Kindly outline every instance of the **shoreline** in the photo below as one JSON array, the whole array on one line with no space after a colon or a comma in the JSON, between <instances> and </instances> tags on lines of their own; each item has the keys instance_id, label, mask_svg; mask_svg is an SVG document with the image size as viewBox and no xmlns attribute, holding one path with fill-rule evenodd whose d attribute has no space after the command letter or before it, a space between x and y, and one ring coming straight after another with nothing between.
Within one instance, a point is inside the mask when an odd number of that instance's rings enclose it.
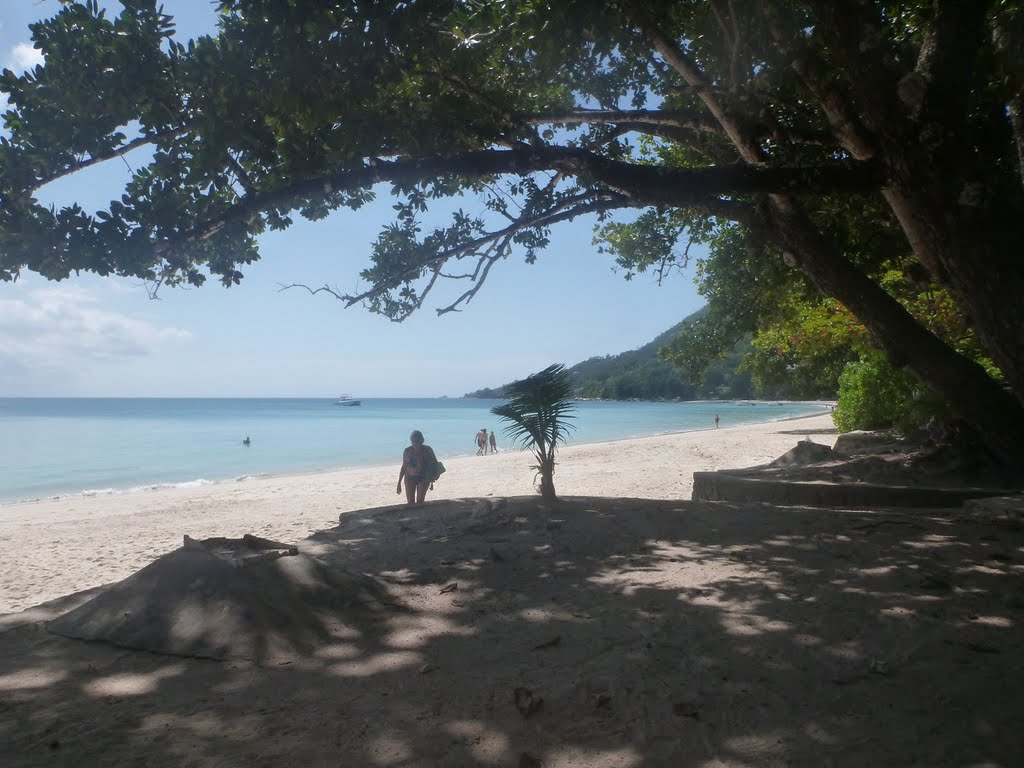
<instances>
[{"instance_id":1,"label":"shoreline","mask_svg":"<svg viewBox=\"0 0 1024 768\"><path fill-rule=\"evenodd\" d=\"M251 534L293 543L337 524L340 513L394 505L405 498L394 493L398 462L391 465L259 478L184 488L160 488L146 493L66 497L0 506L0 537L6 544L0 551L0 614L17 611L55 598L122 579L179 546L184 534L198 538ZM811 433L815 442L834 444L835 436L830 412L782 420L605 442L569 445L559 451L555 482L559 495L690 500L693 471L748 467L773 461ZM509 451L485 456L442 457L448 470L428 495L428 500L535 495L529 451Z\"/></svg>"},{"instance_id":2,"label":"shoreline","mask_svg":"<svg viewBox=\"0 0 1024 768\"><path fill-rule=\"evenodd\" d=\"M200 477L170 482L158 482L122 488L89 488L77 491L18 499L0 500L0 521L6 509L23 505L51 503L83 498L115 498L161 492L175 489L208 488L253 481L283 479L310 476L314 477L329 473L378 469L391 466L391 464L365 463L313 468L211 479ZM671 435L696 433L714 431L716 427L702 427L693 429L671 430L639 436L631 436L576 443L572 443L569 447L596 445ZM729 403L746 402L765 405L780 404L805 404L827 409L834 405L834 401L791 401L759 400L742 401L728 400L704 400L700 401L680 401L690 403ZM760 421L733 424L726 428L745 427L811 418L831 414L829 410ZM444 461L449 461L476 456L472 451L441 456ZM514 453L520 451L512 449L504 449L500 453Z\"/></svg>"}]
</instances>

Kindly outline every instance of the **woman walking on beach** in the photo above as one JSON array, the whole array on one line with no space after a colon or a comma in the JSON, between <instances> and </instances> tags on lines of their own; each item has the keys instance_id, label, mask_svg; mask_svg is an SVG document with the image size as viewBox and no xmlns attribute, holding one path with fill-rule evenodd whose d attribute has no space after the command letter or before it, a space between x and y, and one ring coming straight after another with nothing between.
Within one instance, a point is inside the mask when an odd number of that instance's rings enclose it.
<instances>
[{"instance_id":1,"label":"woman walking on beach","mask_svg":"<svg viewBox=\"0 0 1024 768\"><path fill-rule=\"evenodd\" d=\"M428 489L434 478L437 464L437 458L432 448L424 443L423 433L416 429L410 436L410 445L404 449L402 464L398 480L397 493L401 495L404 478L407 503L411 504L423 502Z\"/></svg>"}]
</instances>

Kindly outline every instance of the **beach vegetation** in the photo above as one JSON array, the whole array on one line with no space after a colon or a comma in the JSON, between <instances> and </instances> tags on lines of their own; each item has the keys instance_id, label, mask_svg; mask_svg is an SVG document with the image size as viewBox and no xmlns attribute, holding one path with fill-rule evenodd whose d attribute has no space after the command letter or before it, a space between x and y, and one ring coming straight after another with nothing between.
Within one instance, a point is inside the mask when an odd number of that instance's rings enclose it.
<instances>
[{"instance_id":1,"label":"beach vegetation","mask_svg":"<svg viewBox=\"0 0 1024 768\"><path fill-rule=\"evenodd\" d=\"M506 422L504 433L512 442L532 451L537 463L531 467L536 470L541 497L551 500L557 499L554 482L557 447L564 444L575 427L573 423L575 406L572 401L572 382L563 364L553 364L543 370L505 387L506 403L492 408L491 412Z\"/></svg>"},{"instance_id":2,"label":"beach vegetation","mask_svg":"<svg viewBox=\"0 0 1024 768\"><path fill-rule=\"evenodd\" d=\"M896 426L905 432L934 418L949 421L952 417L943 399L932 389L886 360L874 343L867 328L840 301L823 296L808 283L773 267L782 261L753 258L741 232L720 229L706 257L697 260L698 288L709 302L705 310L680 329L677 335L660 350L663 358L695 371L741 355L735 370L749 374L757 393L777 391L788 399L838 399L836 424L842 431ZM997 381L1001 375L986 355L968 319L946 289L929 279L905 252L893 228L879 225L880 211L873 208L853 210L849 207L832 212L832 232L843 232L844 250L891 296L920 323L962 355L984 368ZM885 404L870 405L879 397Z\"/></svg>"},{"instance_id":3,"label":"beach vegetation","mask_svg":"<svg viewBox=\"0 0 1024 768\"><path fill-rule=\"evenodd\" d=\"M377 237L359 289L300 286L400 321L431 302L441 315L465 307L505 258L540 259L554 225L582 217L596 220L598 243L628 278L643 272L661 279L689 263L693 244L730 254L717 265L747 318L795 296L811 304L824 301L855 319L874 348L930 390L1006 464L1024 468L1024 276L1018 253L1024 238L1024 118L1020 2L765 0L651 2L646 0L395 3L220 0L217 34L182 42L156 0L131 0L109 16L97 3L64 1L55 17L32 25L33 40L46 62L23 73L3 71L0 87L8 102L0 146L0 279L13 280L26 269L58 281L82 270L142 278L154 293L170 285L239 284L245 267L260 257L259 235L342 208L357 209L381 193L394 197L395 219ZM52 181L135 151L129 180L104 209L43 205L35 194ZM913 284L936 286L946 304L919 312L884 282L889 269ZM708 349L743 328L745 318L724 313L706 323ZM978 354L937 331L929 319L945 311L966 329ZM801 361L784 349L780 371L799 371ZM836 368L847 352L834 349L822 370ZM465 194L481 197L472 214L458 204ZM779 349L770 335L754 346ZM448 214L443 224L432 214L439 204Z\"/></svg>"},{"instance_id":4,"label":"beach vegetation","mask_svg":"<svg viewBox=\"0 0 1024 768\"><path fill-rule=\"evenodd\" d=\"M832 416L840 433L861 429L866 430L890 428L899 422L909 411L914 398L915 380L905 373L891 367L880 354L875 353L862 360L847 364L839 378L839 398Z\"/></svg>"}]
</instances>

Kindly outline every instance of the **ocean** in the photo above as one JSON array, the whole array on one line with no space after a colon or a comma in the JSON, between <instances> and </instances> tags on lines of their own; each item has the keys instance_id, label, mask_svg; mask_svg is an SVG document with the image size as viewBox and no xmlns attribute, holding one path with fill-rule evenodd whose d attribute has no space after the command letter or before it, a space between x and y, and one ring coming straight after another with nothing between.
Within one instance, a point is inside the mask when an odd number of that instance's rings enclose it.
<instances>
[{"instance_id":1,"label":"ocean","mask_svg":"<svg viewBox=\"0 0 1024 768\"><path fill-rule=\"evenodd\" d=\"M504 435L502 422L489 409L502 401L458 398L415 399L369 398L356 407L337 406L332 399L238 399L0 398L0 504L61 496L137 492L160 487L193 485L261 476L302 473L361 466L397 465L412 429L419 429L441 458L475 454L475 435L482 427L497 431L499 451L515 449ZM669 403L584 401L577 403L575 426L569 443L590 443L673 432L713 428L716 412L723 426L769 421L822 412L824 406L807 403L693 402Z\"/></svg>"}]
</instances>

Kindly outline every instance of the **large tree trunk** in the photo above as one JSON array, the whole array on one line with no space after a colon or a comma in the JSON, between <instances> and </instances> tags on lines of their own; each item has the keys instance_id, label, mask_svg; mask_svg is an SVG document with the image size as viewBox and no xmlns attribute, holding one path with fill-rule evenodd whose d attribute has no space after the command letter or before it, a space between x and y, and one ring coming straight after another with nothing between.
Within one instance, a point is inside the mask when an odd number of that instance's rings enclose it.
<instances>
[{"instance_id":1,"label":"large tree trunk","mask_svg":"<svg viewBox=\"0 0 1024 768\"><path fill-rule=\"evenodd\" d=\"M994 35L988 24L994 0L936 0L912 72L888 66L897 52L885 47L884 23L872 3L839 3L817 0L813 4L833 50L845 64L852 97L835 104L819 99L828 117L842 145L857 158L883 160L889 180L885 193L915 255L937 281L951 290L987 350L1006 378L1020 406L1024 406L1024 268L1019 256L1024 230L1024 197L1021 193L1020 158L1009 155L1015 148L1011 121L998 100L986 97L984 85L975 79L974 68ZM994 46L1004 50L1013 48L1008 29L997 27ZM803 72L814 88L824 93L819 73Z\"/></svg>"},{"instance_id":2,"label":"large tree trunk","mask_svg":"<svg viewBox=\"0 0 1024 768\"><path fill-rule=\"evenodd\" d=\"M901 305L841 255L835 244L822 236L787 194L771 194L768 218L773 240L788 249L822 293L840 300L866 327L893 363L906 369L945 398L954 412L974 427L999 460L1024 473L1024 271L1016 261L1017 245L995 235L1017 225L1018 216L992 213L1000 202L1006 211L1024 211L1018 192L999 200L1009 190L979 189L971 180L999 180L1000 157L977 157L971 134L972 66L984 37L989 0L936 2L932 21L912 74L887 47L882 20L875 3L815 0L811 4L819 21L814 31L828 41L831 55L845 64L846 82L838 88L833 83L835 59L827 63L786 32L774 32L775 39L791 59L793 68L828 117L836 139L855 159L883 161L891 183L885 192L917 257L937 280L950 287L1017 396L1006 391L979 366L955 351L917 322ZM664 59L693 88L746 162L757 165L769 159L707 85L711 81L680 46L653 22L642 3L627 4L634 21ZM914 84L923 89L920 101L914 97Z\"/></svg>"},{"instance_id":3,"label":"large tree trunk","mask_svg":"<svg viewBox=\"0 0 1024 768\"><path fill-rule=\"evenodd\" d=\"M872 3L816 0L813 4L822 34L847 73L845 89L833 87L824 68L784 34L776 33L777 42L793 54L793 67L817 99L840 144L858 160L882 159L890 182L884 192L905 233L912 251L936 281L949 288L972 324L982 344L1007 379L1015 398L973 366L965 369L954 350L936 348L931 334L904 333L905 321L869 319L879 311L866 286L859 289L823 274L822 261L809 254L801 261L817 284L846 304L872 332L889 354L945 396L954 410L978 428L1004 458L1021 455L1024 436L1024 268L1018 256L1024 230L1024 209L1019 178L1007 185L1014 169L1000 153L1003 142L994 134L976 134L998 125L1002 117L994 112L984 121L971 114L986 102L971 73L986 39L990 0L936 2L913 71L896 65L900 58L887 46L883 20ZM978 150L996 147L990 155ZM1005 421L999 413L1009 407Z\"/></svg>"},{"instance_id":4,"label":"large tree trunk","mask_svg":"<svg viewBox=\"0 0 1024 768\"><path fill-rule=\"evenodd\" d=\"M794 257L800 267L823 293L842 302L865 326L893 364L906 369L945 398L954 413L976 429L997 460L1013 471L1024 472L1024 408L1012 394L1006 391L978 365L957 352L923 327L893 298L836 250L835 245L816 230L798 208L788 205L786 200L775 198L770 222L777 239Z\"/></svg>"},{"instance_id":5,"label":"large tree trunk","mask_svg":"<svg viewBox=\"0 0 1024 768\"><path fill-rule=\"evenodd\" d=\"M970 318L982 344L1001 371L1020 405L1024 405L1024 262L1020 256L1024 233L1021 227L1024 208L1014 204L1017 194L1008 190L996 190L972 184L969 175L948 170L945 191L934 177L935 173L908 173L887 196L917 254L933 274L939 274Z\"/></svg>"}]
</instances>

